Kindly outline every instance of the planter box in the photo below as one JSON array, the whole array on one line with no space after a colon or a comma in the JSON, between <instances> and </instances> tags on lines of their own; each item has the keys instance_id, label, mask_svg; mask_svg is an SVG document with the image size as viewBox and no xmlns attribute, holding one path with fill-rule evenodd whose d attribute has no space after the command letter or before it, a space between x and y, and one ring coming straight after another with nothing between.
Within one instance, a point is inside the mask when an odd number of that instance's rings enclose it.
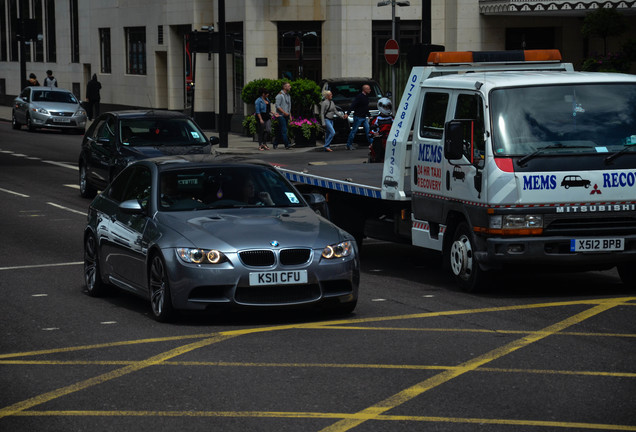
<instances>
[{"instance_id":1,"label":"planter box","mask_svg":"<svg viewBox=\"0 0 636 432\"><path fill-rule=\"evenodd\" d=\"M316 147L316 131L312 130L311 138L307 139L303 134L302 131L298 129L294 129L293 132L294 142L297 147Z\"/></svg>"}]
</instances>

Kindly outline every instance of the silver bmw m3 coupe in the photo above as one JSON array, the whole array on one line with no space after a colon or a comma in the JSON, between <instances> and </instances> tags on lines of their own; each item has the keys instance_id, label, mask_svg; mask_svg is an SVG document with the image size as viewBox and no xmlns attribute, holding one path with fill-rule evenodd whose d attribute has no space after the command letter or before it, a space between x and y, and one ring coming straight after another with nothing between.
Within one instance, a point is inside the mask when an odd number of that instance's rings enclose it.
<instances>
[{"instance_id":1,"label":"silver bmw m3 coupe","mask_svg":"<svg viewBox=\"0 0 636 432\"><path fill-rule=\"evenodd\" d=\"M124 169L90 205L84 239L84 272L87 291L90 296L99 296L113 286L149 299L153 317L159 321L169 321L177 310L202 310L212 306L276 308L323 306L345 314L353 311L357 302L359 279L359 260L357 246L352 236L317 214L300 193L275 168L265 163L211 155L195 155L155 158L137 162Z\"/></svg>"}]
</instances>

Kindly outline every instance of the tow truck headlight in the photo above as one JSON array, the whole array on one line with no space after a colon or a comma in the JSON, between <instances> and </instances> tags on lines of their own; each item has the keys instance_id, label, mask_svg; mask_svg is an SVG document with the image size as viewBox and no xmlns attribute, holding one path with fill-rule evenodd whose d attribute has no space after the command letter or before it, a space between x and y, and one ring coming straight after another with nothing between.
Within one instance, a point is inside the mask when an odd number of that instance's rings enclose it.
<instances>
[{"instance_id":1,"label":"tow truck headlight","mask_svg":"<svg viewBox=\"0 0 636 432\"><path fill-rule=\"evenodd\" d=\"M515 215L491 215L489 218L489 223L488 232L495 234L541 234L543 227L543 216L535 214L525 214Z\"/></svg>"},{"instance_id":2,"label":"tow truck headlight","mask_svg":"<svg viewBox=\"0 0 636 432\"><path fill-rule=\"evenodd\" d=\"M322 255L323 258L328 259L341 258L346 257L352 254L353 249L353 245L350 241L346 241L337 244L331 245L326 246L323 250Z\"/></svg>"}]
</instances>

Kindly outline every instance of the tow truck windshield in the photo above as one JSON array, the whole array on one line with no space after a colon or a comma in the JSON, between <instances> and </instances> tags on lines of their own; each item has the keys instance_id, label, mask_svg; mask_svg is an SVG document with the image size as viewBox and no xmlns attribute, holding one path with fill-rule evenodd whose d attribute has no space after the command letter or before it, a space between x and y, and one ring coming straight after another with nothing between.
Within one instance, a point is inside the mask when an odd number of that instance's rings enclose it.
<instances>
[{"instance_id":1,"label":"tow truck windshield","mask_svg":"<svg viewBox=\"0 0 636 432\"><path fill-rule=\"evenodd\" d=\"M531 158L572 153L602 153L606 156L636 144L636 84L608 84L554 85L495 89L491 97L494 152L496 156L523 156L525 161Z\"/></svg>"}]
</instances>

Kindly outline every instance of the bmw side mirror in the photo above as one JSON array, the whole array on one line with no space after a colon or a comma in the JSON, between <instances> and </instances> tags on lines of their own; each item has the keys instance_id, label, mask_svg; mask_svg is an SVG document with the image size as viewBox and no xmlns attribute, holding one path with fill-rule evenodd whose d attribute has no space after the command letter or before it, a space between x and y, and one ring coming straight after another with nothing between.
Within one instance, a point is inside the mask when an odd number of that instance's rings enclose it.
<instances>
[{"instance_id":1,"label":"bmw side mirror","mask_svg":"<svg viewBox=\"0 0 636 432\"><path fill-rule=\"evenodd\" d=\"M314 193L309 194L303 194L303 198L304 198L315 213L328 219L329 219L329 211L328 204L324 196L320 194Z\"/></svg>"},{"instance_id":2,"label":"bmw side mirror","mask_svg":"<svg viewBox=\"0 0 636 432\"><path fill-rule=\"evenodd\" d=\"M110 139L106 138L101 138L101 137L96 140L97 144L107 147L109 147L111 143Z\"/></svg>"},{"instance_id":3,"label":"bmw side mirror","mask_svg":"<svg viewBox=\"0 0 636 432\"><path fill-rule=\"evenodd\" d=\"M135 199L130 199L132 200L127 200L120 203L119 208L123 213L128 214L141 214L145 211L139 201Z\"/></svg>"}]
</instances>

